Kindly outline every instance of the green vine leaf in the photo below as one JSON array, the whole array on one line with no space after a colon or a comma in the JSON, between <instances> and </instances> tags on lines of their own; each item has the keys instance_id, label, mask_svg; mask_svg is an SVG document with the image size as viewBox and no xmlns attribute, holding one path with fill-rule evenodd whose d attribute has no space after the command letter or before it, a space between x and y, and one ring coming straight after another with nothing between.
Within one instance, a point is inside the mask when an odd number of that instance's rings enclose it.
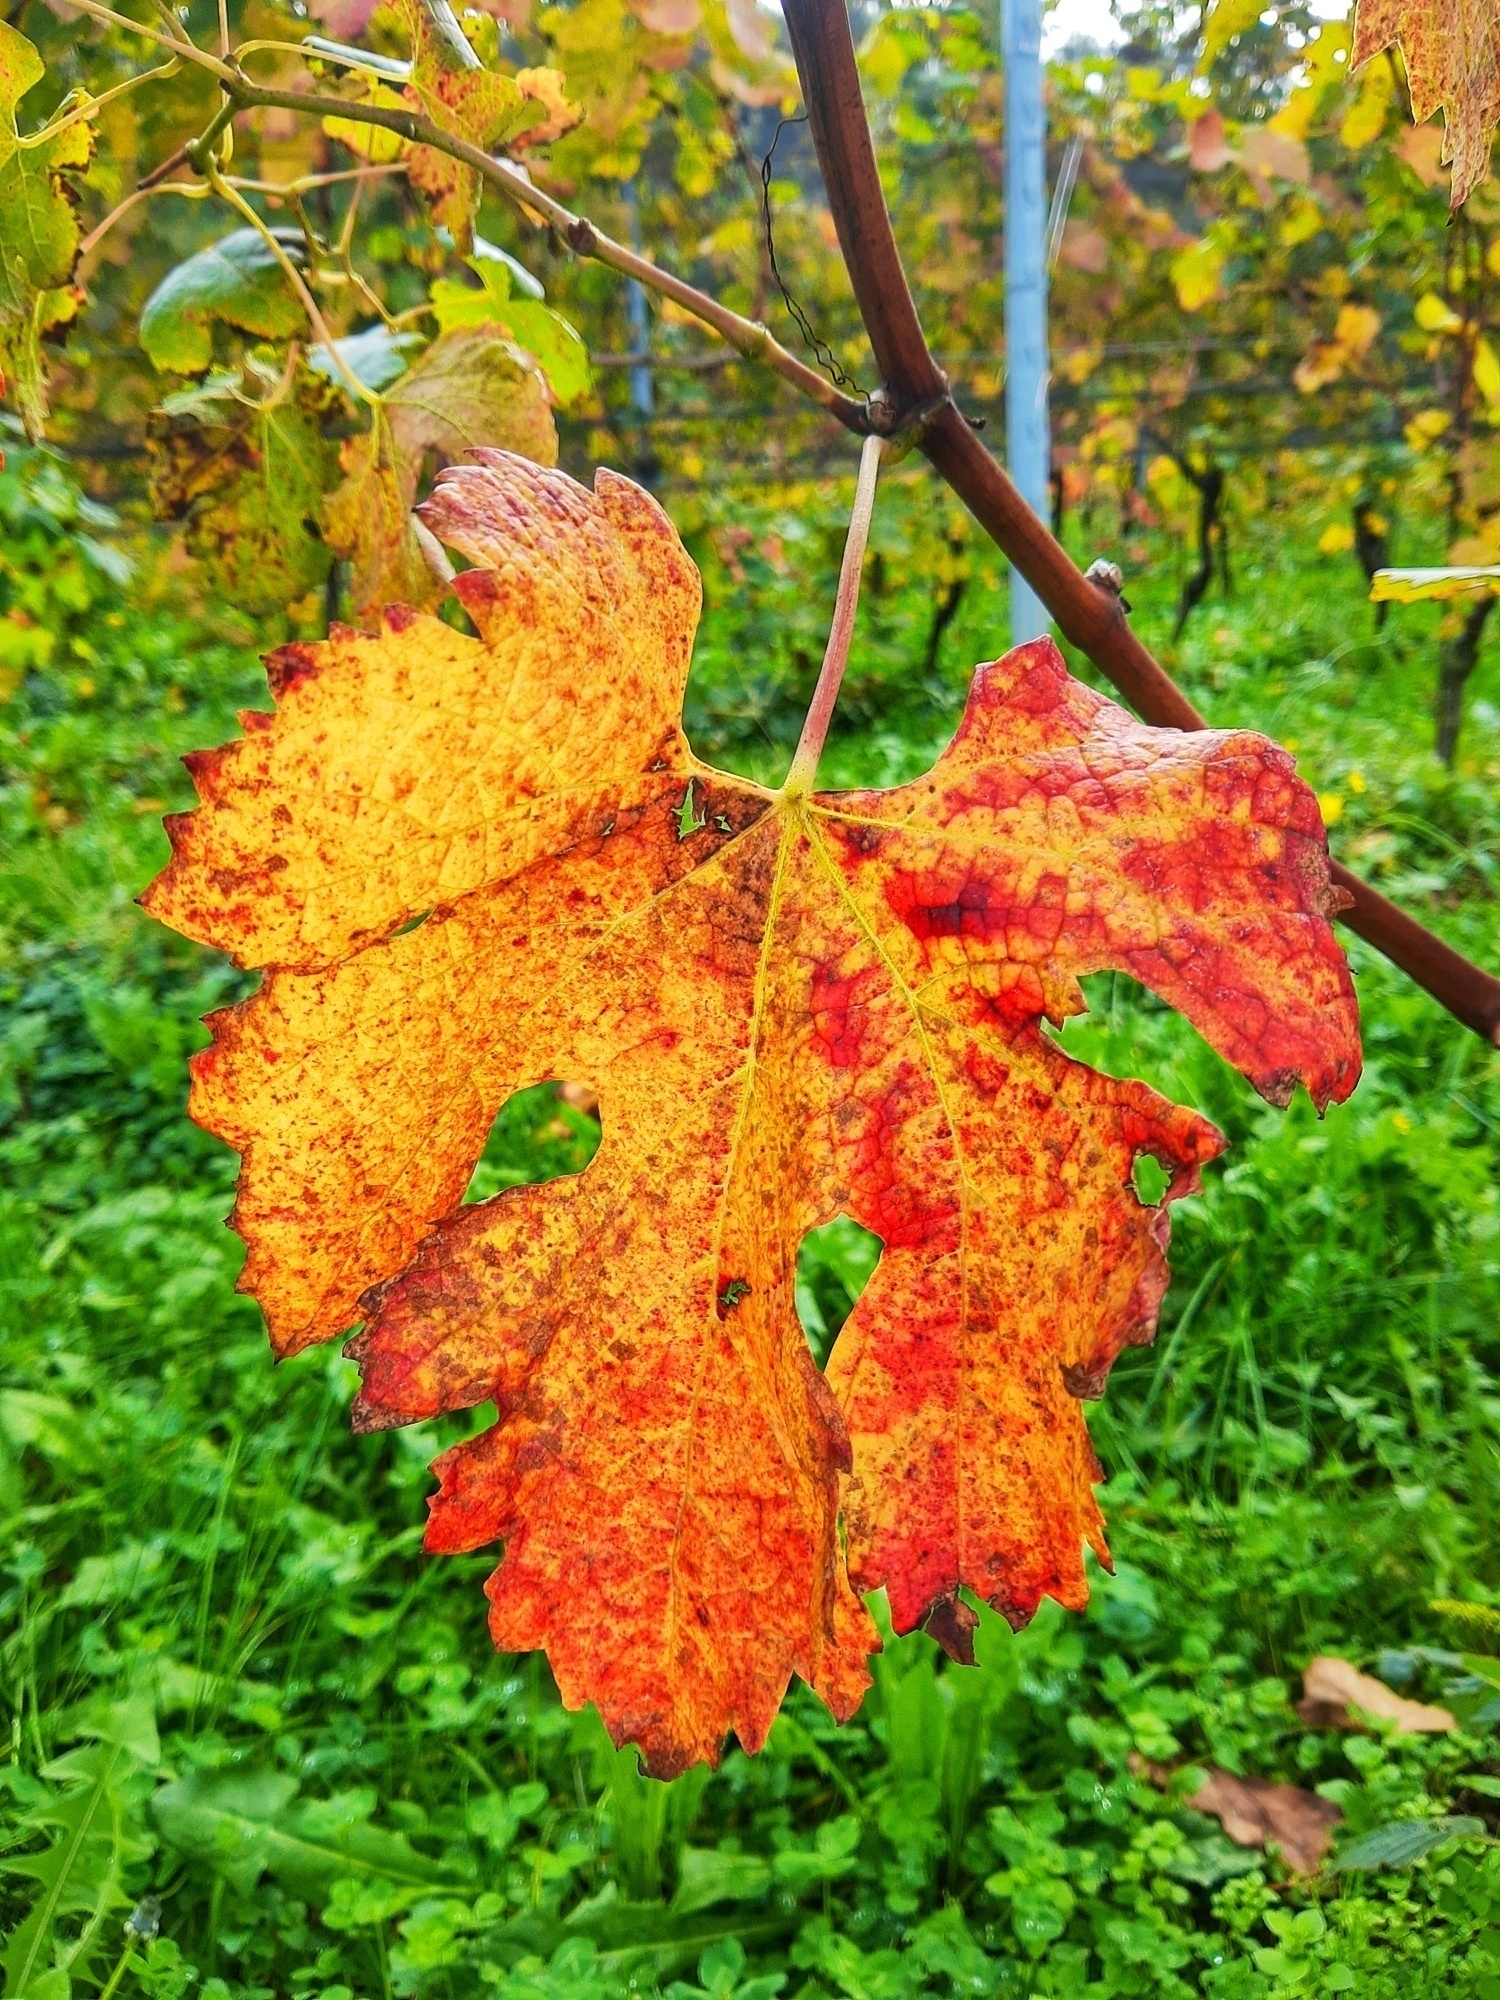
<instances>
[{"instance_id":1,"label":"green vine leaf","mask_svg":"<svg viewBox=\"0 0 1500 2000\"><path fill-rule=\"evenodd\" d=\"M17 124L18 101L46 75L43 60L27 37L0 21L0 372L33 442L41 437L47 410L40 344L43 333L75 315L80 298L71 283L80 241L72 176L89 164L95 135L87 117L22 137Z\"/></svg>"},{"instance_id":2,"label":"green vine leaf","mask_svg":"<svg viewBox=\"0 0 1500 2000\"><path fill-rule=\"evenodd\" d=\"M243 373L219 372L199 386L166 399L149 443L151 499L158 517L186 522L187 551L205 564L213 586L252 616L273 615L323 584L332 558L318 526L323 497L337 475L337 444L324 434L328 417L341 406L336 390L319 376L302 372L288 394L271 393L260 405L246 404L245 391L263 371L274 376L271 364L250 356Z\"/></svg>"},{"instance_id":3,"label":"green vine leaf","mask_svg":"<svg viewBox=\"0 0 1500 2000\"><path fill-rule=\"evenodd\" d=\"M512 297L512 274L509 261L485 254L477 249L466 261L481 283L476 287L457 280L439 279L431 288L432 308L442 333L485 325L495 325L532 355L543 370L558 404L569 404L588 392L592 385L586 344L580 334L564 317L536 299Z\"/></svg>"},{"instance_id":4,"label":"green vine leaf","mask_svg":"<svg viewBox=\"0 0 1500 2000\"><path fill-rule=\"evenodd\" d=\"M140 314L140 343L158 371L194 375L208 368L213 358L213 322L217 320L248 333L269 339L288 338L302 330L305 315L272 249L258 231L247 227L233 232L176 266L154 290ZM300 231L280 229L271 232L293 262L302 262L304 247Z\"/></svg>"}]
</instances>

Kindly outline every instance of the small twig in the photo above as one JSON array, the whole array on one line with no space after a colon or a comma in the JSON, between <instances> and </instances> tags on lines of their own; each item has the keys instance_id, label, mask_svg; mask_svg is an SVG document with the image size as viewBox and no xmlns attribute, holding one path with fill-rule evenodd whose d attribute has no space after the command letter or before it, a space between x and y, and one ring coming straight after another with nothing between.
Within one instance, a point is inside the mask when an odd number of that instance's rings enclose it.
<instances>
[{"instance_id":1,"label":"small twig","mask_svg":"<svg viewBox=\"0 0 1500 2000\"><path fill-rule=\"evenodd\" d=\"M128 1968L135 1941L134 1937L127 1931L125 1944L118 1959L98 1997L98 2000L112 2000L118 1989Z\"/></svg>"},{"instance_id":2,"label":"small twig","mask_svg":"<svg viewBox=\"0 0 1500 2000\"><path fill-rule=\"evenodd\" d=\"M142 176L138 184L138 191L149 191L182 167L190 164L186 143L178 147L155 167Z\"/></svg>"},{"instance_id":3,"label":"small twig","mask_svg":"<svg viewBox=\"0 0 1500 2000\"><path fill-rule=\"evenodd\" d=\"M165 172L186 163L187 155L185 146L154 170L82 239L79 249L80 259L88 255L115 224L140 200L159 193L169 193L197 199L208 198L214 191L206 182L176 183L161 178ZM256 193L275 198L289 198L309 189L351 180L358 182L405 171L402 163L395 161L319 175L308 175L285 185L236 176L223 176L226 186L248 193ZM353 279L362 292L367 289L355 273Z\"/></svg>"},{"instance_id":4,"label":"small twig","mask_svg":"<svg viewBox=\"0 0 1500 2000\"><path fill-rule=\"evenodd\" d=\"M227 85L238 80L229 64L209 55L191 42L172 37L120 14L96 0L69 0L84 14L151 41L210 70Z\"/></svg>"},{"instance_id":5,"label":"small twig","mask_svg":"<svg viewBox=\"0 0 1500 2000\"><path fill-rule=\"evenodd\" d=\"M845 670L858 606L862 569L873 512L879 466L884 445L880 437L867 436L863 445L854 501L839 578L834 615L820 673L783 792L792 795L806 794L812 788Z\"/></svg>"},{"instance_id":6,"label":"small twig","mask_svg":"<svg viewBox=\"0 0 1500 2000\"><path fill-rule=\"evenodd\" d=\"M325 62L337 62L349 70L368 75L380 82L409 81L412 65L407 62L383 57L309 36L300 44L273 38L257 38L239 45L234 53L235 63L243 76L246 59L252 55L267 51L299 57L305 65L310 56Z\"/></svg>"},{"instance_id":7,"label":"small twig","mask_svg":"<svg viewBox=\"0 0 1500 2000\"><path fill-rule=\"evenodd\" d=\"M207 185L200 183L184 183L160 182L150 187L140 186L126 197L83 238L79 246L79 260L86 258L113 226L139 201L163 193L178 194L190 199L205 199L213 192Z\"/></svg>"},{"instance_id":8,"label":"small twig","mask_svg":"<svg viewBox=\"0 0 1500 2000\"><path fill-rule=\"evenodd\" d=\"M229 184L246 193L257 193L276 198L289 199L317 188L351 181L361 183L368 180L406 172L404 161L371 163L358 168L301 176L289 183L276 183L240 176L224 176Z\"/></svg>"},{"instance_id":9,"label":"small twig","mask_svg":"<svg viewBox=\"0 0 1500 2000\"><path fill-rule=\"evenodd\" d=\"M232 149L232 122L236 109L236 99L225 90L221 98L220 107L201 134L186 144L187 157L195 170L206 175L211 167L220 168L228 164L229 152L221 162L216 157L217 140L227 130L231 130L230 144Z\"/></svg>"},{"instance_id":10,"label":"small twig","mask_svg":"<svg viewBox=\"0 0 1500 2000\"><path fill-rule=\"evenodd\" d=\"M167 0L150 0L170 39L177 45L191 44L191 38L187 33L181 21Z\"/></svg>"},{"instance_id":11,"label":"small twig","mask_svg":"<svg viewBox=\"0 0 1500 2000\"><path fill-rule=\"evenodd\" d=\"M87 99L32 133L20 137L18 144L23 150L49 141L74 124L90 118L105 105L141 84L177 74L180 64L176 57L165 64L127 79L96 97Z\"/></svg>"},{"instance_id":12,"label":"small twig","mask_svg":"<svg viewBox=\"0 0 1500 2000\"><path fill-rule=\"evenodd\" d=\"M335 251L350 276L354 275L352 261L353 234L362 197L363 185L360 181L353 190ZM382 306L382 311L389 324L391 316Z\"/></svg>"},{"instance_id":13,"label":"small twig","mask_svg":"<svg viewBox=\"0 0 1500 2000\"><path fill-rule=\"evenodd\" d=\"M372 311L382 320L388 329L394 329L395 317L355 267L353 260L353 234L362 196L364 183L362 178L356 182L335 251L346 279L357 291Z\"/></svg>"}]
</instances>

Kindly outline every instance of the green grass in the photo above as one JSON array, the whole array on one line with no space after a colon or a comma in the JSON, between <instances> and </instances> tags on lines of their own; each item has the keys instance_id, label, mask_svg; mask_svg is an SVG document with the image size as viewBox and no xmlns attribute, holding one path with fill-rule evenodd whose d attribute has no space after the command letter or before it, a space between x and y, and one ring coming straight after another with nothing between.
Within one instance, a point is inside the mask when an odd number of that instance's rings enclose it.
<instances>
[{"instance_id":1,"label":"green grass","mask_svg":"<svg viewBox=\"0 0 1500 2000\"><path fill-rule=\"evenodd\" d=\"M1296 1878L1183 1804L1201 1763L1320 1789L1342 1806L1350 1839L1397 1821L1499 1822L1500 1743L1446 1648L1478 1643L1427 1608L1436 1597L1500 1603L1493 1518L1500 1507L1500 1098L1494 1058L1373 956L1355 952L1369 1060L1356 1097L1320 1124L1305 1103L1271 1112L1178 1020L1123 981L1101 976L1067 1046L1206 1110L1234 1144L1175 1218L1174 1281L1156 1350L1126 1354L1093 1420L1117 1565L1083 1618L1048 1609L1019 1638L986 1617L976 1670L949 1668L920 1635L889 1645L861 1714L841 1730L797 1690L765 1751L659 1787L558 1702L543 1661L491 1653L480 1586L490 1559L421 1556L428 1459L475 1418L356 1438L346 1425L354 1370L330 1349L272 1368L255 1307L232 1290L241 1252L225 1228L234 1160L184 1118L184 1063L201 1015L247 982L141 917L131 900L165 857L159 810L191 802L176 754L234 733L234 708L264 702L252 637L229 612L197 604L144 547L136 581L121 584L106 535L56 470L20 451L0 483L0 661L18 680L0 715L0 1684L9 1736L0 1772L0 1950L10 1995L503 1995L505 2000L770 2000L1318 1994L1500 1997L1500 1849L1463 1827L1411 1866ZM1317 534L1294 514L1236 527L1237 595L1200 611L1176 667L1210 715L1291 735L1317 786L1342 800L1341 844L1457 941L1493 960L1500 843L1500 674L1482 666L1457 774L1429 756L1433 616L1410 614L1376 642L1351 561L1308 556ZM818 657L841 534L836 494L696 500L682 515L709 592L689 711L703 753L765 777L786 761ZM919 770L953 726L971 662L1003 650L1004 574L971 543L967 590L930 666L932 588L957 534L932 485L901 475L881 501L874 572L829 778L885 782ZM1464 1731L1420 1740L1307 1729L1294 1712L1301 1666L1318 1650L1347 1655L1418 1695L1459 1701ZM584 1166L596 1129L544 1087L501 1114L473 1193ZM869 1268L870 1246L841 1224L804 1246L799 1297L814 1345L826 1346ZM1149 641L1168 628L1181 556L1165 535L1133 536L1131 599Z\"/></svg>"}]
</instances>

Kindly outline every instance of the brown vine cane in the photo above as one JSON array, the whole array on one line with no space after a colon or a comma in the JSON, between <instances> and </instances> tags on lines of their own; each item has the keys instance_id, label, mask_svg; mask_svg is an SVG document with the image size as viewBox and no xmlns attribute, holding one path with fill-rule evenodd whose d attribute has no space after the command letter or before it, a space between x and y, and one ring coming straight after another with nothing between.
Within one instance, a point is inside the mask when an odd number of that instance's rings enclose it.
<instances>
[{"instance_id":1,"label":"brown vine cane","mask_svg":"<svg viewBox=\"0 0 1500 2000\"><path fill-rule=\"evenodd\" d=\"M930 352L915 308L887 210L864 106L845 0L784 0L784 11L829 204L852 285L884 385L882 429L916 429L919 447L1044 602L1066 638L1090 658L1147 722L1197 731L1210 726L1132 630L1117 592L1086 577L1024 500L953 402L946 377ZM1409 975L1461 1022L1492 1043L1500 1042L1500 980L1469 960L1336 861L1332 878L1353 900L1342 921Z\"/></svg>"}]
</instances>

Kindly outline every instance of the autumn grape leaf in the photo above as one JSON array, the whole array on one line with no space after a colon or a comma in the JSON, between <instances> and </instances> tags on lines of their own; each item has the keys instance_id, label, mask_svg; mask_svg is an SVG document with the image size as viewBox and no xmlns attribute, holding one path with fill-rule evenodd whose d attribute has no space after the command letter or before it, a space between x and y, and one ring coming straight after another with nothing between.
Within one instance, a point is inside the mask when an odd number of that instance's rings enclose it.
<instances>
[{"instance_id":1,"label":"autumn grape leaf","mask_svg":"<svg viewBox=\"0 0 1500 2000\"><path fill-rule=\"evenodd\" d=\"M444 464L460 458L476 443L508 449L541 464L552 465L557 454L557 437L544 383L530 357L489 324L443 334L386 392L385 401L401 466L402 489L409 507L415 494L418 469L425 454L431 452Z\"/></svg>"},{"instance_id":2,"label":"autumn grape leaf","mask_svg":"<svg viewBox=\"0 0 1500 2000\"><path fill-rule=\"evenodd\" d=\"M50 328L73 317L80 296L71 285L80 239L71 176L88 165L93 153L93 130L86 116L73 118L65 106L62 117L35 134L21 135L16 118L19 101L46 75L44 62L31 41L0 20L0 390L8 388L32 441L40 438L47 410L40 341Z\"/></svg>"},{"instance_id":3,"label":"autumn grape leaf","mask_svg":"<svg viewBox=\"0 0 1500 2000\"><path fill-rule=\"evenodd\" d=\"M1445 122L1442 161L1452 166L1451 204L1456 209L1489 174L1491 141L1500 116L1500 15L1492 0L1357 0L1350 68L1355 68L1397 44L1406 65L1414 124L1420 127L1441 106Z\"/></svg>"},{"instance_id":4,"label":"autumn grape leaf","mask_svg":"<svg viewBox=\"0 0 1500 2000\"><path fill-rule=\"evenodd\" d=\"M1368 596L1373 603L1394 602L1405 604L1428 601L1447 601L1455 598L1500 595L1500 567L1483 565L1376 570Z\"/></svg>"},{"instance_id":5,"label":"autumn grape leaf","mask_svg":"<svg viewBox=\"0 0 1500 2000\"><path fill-rule=\"evenodd\" d=\"M561 135L577 123L582 111L565 98L562 75L549 69L527 69L510 76L481 67L456 67L435 32L427 10L416 0L402 0L400 12L411 42L412 72L404 96L440 128L484 151L521 150L525 140L538 145ZM408 178L425 195L434 224L449 228L461 253L471 248L481 183L477 169L433 147L413 144L407 155Z\"/></svg>"},{"instance_id":6,"label":"autumn grape leaf","mask_svg":"<svg viewBox=\"0 0 1500 2000\"><path fill-rule=\"evenodd\" d=\"M340 400L331 385L316 374L300 373L287 393L278 381L280 366L252 353L239 370L217 372L200 385L166 398L149 437L150 494L157 518L184 521L187 552L205 563L215 588L252 616L270 615L324 583L331 554L317 527L325 493L336 475L337 447L324 428Z\"/></svg>"},{"instance_id":7,"label":"autumn grape leaf","mask_svg":"<svg viewBox=\"0 0 1500 2000\"><path fill-rule=\"evenodd\" d=\"M157 917L267 973L257 995L212 1017L212 1046L194 1061L193 1116L243 1154L235 1221L278 1354L342 1333L360 1318L358 1428L375 1429L495 1401L498 1422L440 1458L428 1547L506 1546L488 1588L496 1644L546 1650L567 1706L595 1700L617 1741L637 1741L658 1775L763 1739L793 1672L845 1717L859 1701L876 1635L856 1593L886 1586L898 1630L921 1622L962 1653L967 1585L1021 1623L1045 1596L1084 1603L1083 1544L1104 1547L1082 1410L1122 1345L1150 1339L1166 1279L1167 1209L1224 1143L1206 1119L1071 1059L1041 1025L1080 1009L1079 975L1117 966L1177 1008L1274 1103L1303 1081L1320 1107L1352 1090L1360 1064L1352 985L1326 918L1332 900L1320 813L1287 755L1258 735L1150 730L1069 676L1049 640L978 669L958 734L928 776L889 792L771 793L696 760L679 721L700 597L698 576L656 502L607 470L591 492L507 453L444 473L422 516L470 565L455 586L479 637L397 607L378 634L282 648L268 663L276 713L247 716L244 740L188 760L203 803L170 821L174 858L143 900ZM462 1204L496 1110L516 1091L551 1078L598 1090L603 1140L584 1174ZM821 1374L794 1311L797 1249L805 1232L844 1213L880 1237L884 1254ZM1170 1171L1161 1205L1137 1198L1131 1169L1147 1153Z\"/></svg>"},{"instance_id":8,"label":"autumn grape leaf","mask_svg":"<svg viewBox=\"0 0 1500 2000\"><path fill-rule=\"evenodd\" d=\"M478 443L512 449L545 466L556 462L557 438L544 381L532 360L491 323L444 333L389 386L370 430L347 441L340 461L346 477L324 506L324 532L333 550L352 561L351 599L360 618L393 599L426 608L446 593L424 557L411 511L426 458L449 464Z\"/></svg>"}]
</instances>

